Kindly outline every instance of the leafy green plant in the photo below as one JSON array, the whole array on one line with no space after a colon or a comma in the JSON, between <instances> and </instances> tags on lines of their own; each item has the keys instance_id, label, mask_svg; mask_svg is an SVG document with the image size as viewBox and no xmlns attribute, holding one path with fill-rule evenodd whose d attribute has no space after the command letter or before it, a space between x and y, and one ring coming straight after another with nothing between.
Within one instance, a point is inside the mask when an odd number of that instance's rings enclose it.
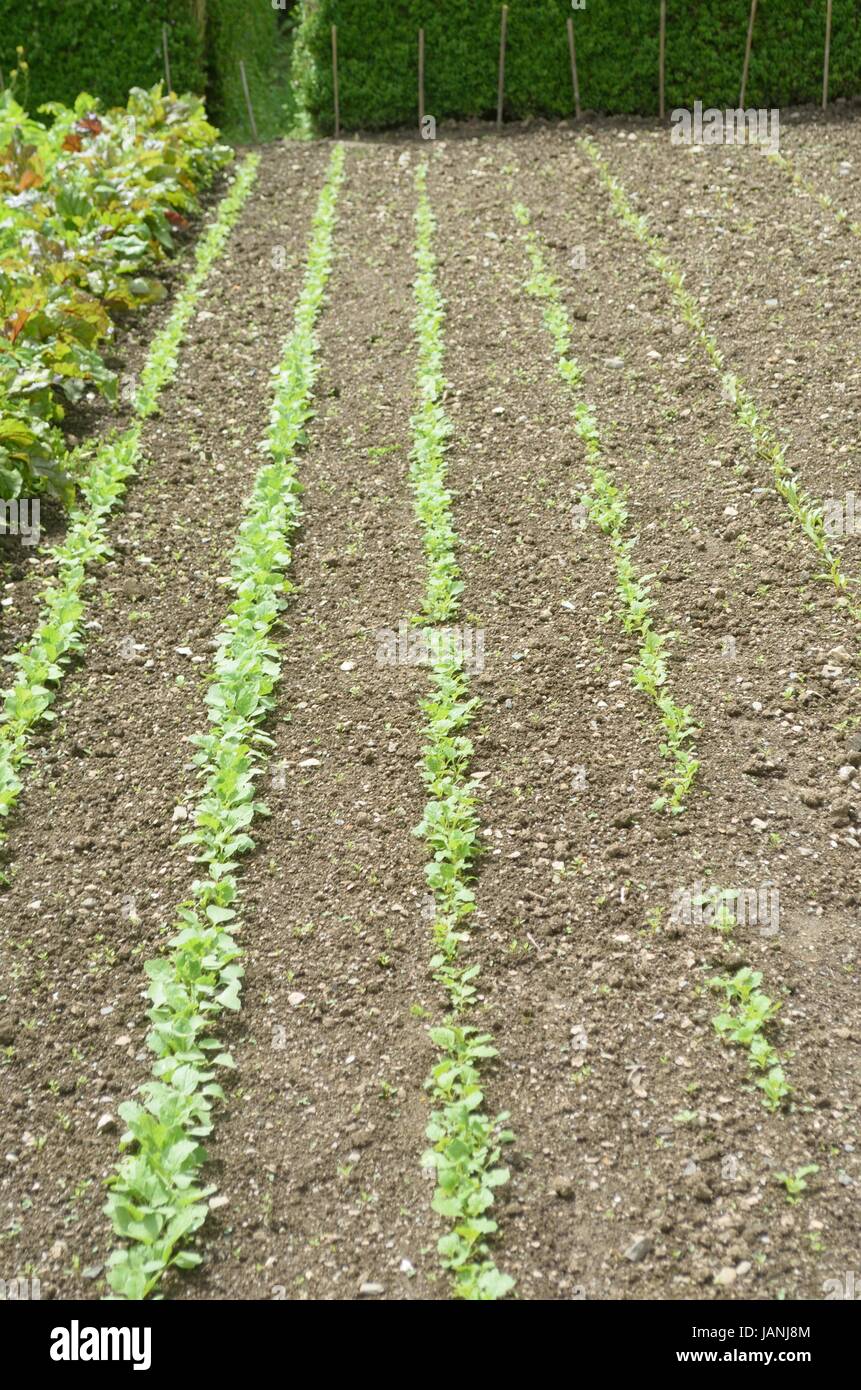
<instances>
[{"instance_id":1,"label":"leafy green plant","mask_svg":"<svg viewBox=\"0 0 861 1390\"><path fill-rule=\"evenodd\" d=\"M330 273L337 196L343 176L344 148L334 148L314 217L304 278L291 331L274 374L274 398L264 446L268 459L258 472L233 551L227 583L234 597L218 639L207 700L210 728L193 739L201 785L192 829L179 843L195 847L204 870L180 908L166 954L148 962L151 1031L146 1042L155 1055L152 1080L139 1089L140 1098L118 1107L127 1126L120 1148L129 1150L109 1180L110 1194L105 1209L116 1235L128 1243L114 1250L108 1262L108 1282L116 1295L138 1300L153 1292L168 1267L192 1268L202 1257L184 1244L205 1220L214 1186L200 1184L197 1176L207 1156L201 1141L212 1131L212 1104L223 1097L215 1069L234 1065L212 1031L221 1012L239 1010L243 970L237 940L239 889L237 874L240 858L254 847L249 827L268 808L255 797L255 784L271 740L260 728L272 708L281 666L272 631L290 592L291 539L300 515L296 453L305 440L317 370L315 327Z\"/></svg>"},{"instance_id":2,"label":"leafy green plant","mask_svg":"<svg viewBox=\"0 0 861 1390\"><path fill-rule=\"evenodd\" d=\"M509 1180L509 1170L500 1163L502 1145L514 1139L510 1131L501 1129L509 1115L504 1111L491 1120L483 1111L484 1094L477 1063L497 1056L489 1035L480 1033L473 1028L451 1024L431 1030L431 1039L444 1055L433 1070L428 1084L441 1107L431 1118L426 1133L433 1147L425 1153L423 1164L435 1168L437 1183L432 1209L454 1224L450 1233L440 1239L438 1248L446 1267L453 1272L455 1296L463 1299L489 1301L502 1297L512 1289L514 1282L483 1257L487 1237L497 1231L497 1223L486 1215L494 1200L494 1190Z\"/></svg>"},{"instance_id":3,"label":"leafy green plant","mask_svg":"<svg viewBox=\"0 0 861 1390\"><path fill-rule=\"evenodd\" d=\"M450 1012L443 1025L429 1034L441 1055L426 1084L437 1106L425 1131L432 1144L423 1157L423 1166L435 1170L437 1183L432 1206L452 1227L437 1243L443 1266L451 1272L455 1297L472 1301L489 1301L505 1296L514 1281L496 1268L487 1243L498 1227L489 1214L495 1188L507 1181L510 1173L500 1162L501 1146L513 1137L504 1127L508 1113L487 1117L479 1063L497 1056L491 1037L460 1021L476 1000L479 965L463 965L459 954L469 939L467 922L474 909L473 864L479 850L474 782L468 777L473 744L464 732L477 710L461 657L452 643L433 640L435 628L423 628L431 658L432 694L421 702L425 717L422 774L428 796L422 820L415 830L433 852L425 873L435 902L433 976L447 994ZM455 554L456 539L446 484L445 448L451 427L443 408L443 306L436 285L433 245L434 221L427 190L427 163L417 170L415 325L418 348L418 408L412 417L413 441L410 476L428 565L421 622L446 623L457 611L462 586Z\"/></svg>"},{"instance_id":4,"label":"leafy green plant","mask_svg":"<svg viewBox=\"0 0 861 1390\"><path fill-rule=\"evenodd\" d=\"M104 361L99 345L112 335L111 314L164 297L164 286L144 273L174 250L176 235L200 209L197 194L232 156L207 121L199 98L163 96L160 84L148 92L134 88L126 107L105 112L84 92L70 110L54 102L40 109L52 118L50 129L29 118L10 90L0 93L0 442L0 497L11 498L47 490L71 505L76 488L59 425L65 414L62 398L75 403L89 385L115 401L117 380Z\"/></svg>"},{"instance_id":5,"label":"leafy green plant","mask_svg":"<svg viewBox=\"0 0 861 1390\"><path fill-rule=\"evenodd\" d=\"M80 488L81 505L71 511L65 538L49 551L57 571L41 595L37 621L31 637L4 660L17 671L13 684L3 692L0 713L0 826L15 806L23 786L22 773L33 731L41 722L54 718L50 708L69 660L84 647L85 592L92 581L89 567L111 555L106 526L123 497L127 481L138 470L142 424L156 410L161 390L175 375L179 349L203 287L253 187L259 158L254 154L243 161L231 188L219 204L214 220L197 247L193 271L178 294L170 316L150 346L133 403L134 421L127 429L97 446L91 461L81 473Z\"/></svg>"},{"instance_id":6,"label":"leafy green plant","mask_svg":"<svg viewBox=\"0 0 861 1390\"><path fill-rule=\"evenodd\" d=\"M735 908L738 898L738 890L724 889L713 885L703 893L692 898L692 905L706 907L709 925L727 939L731 937L738 923Z\"/></svg>"},{"instance_id":7,"label":"leafy green plant","mask_svg":"<svg viewBox=\"0 0 861 1390\"><path fill-rule=\"evenodd\" d=\"M764 1102L770 1110L777 1110L793 1091L786 1078L779 1055L765 1035L766 1026L774 1019L781 1005L773 1001L760 989L762 974L745 965L733 977L717 976L709 981L710 988L724 992L726 1007L712 1019L712 1024L719 1037L727 1043L743 1047L747 1050L751 1069L764 1075L758 1076L755 1084L762 1090Z\"/></svg>"},{"instance_id":8,"label":"leafy green plant","mask_svg":"<svg viewBox=\"0 0 861 1390\"><path fill-rule=\"evenodd\" d=\"M791 1204L795 1204L808 1186L805 1178L819 1172L819 1164L809 1164L796 1169L795 1173L781 1172L775 1174L775 1179L785 1187L787 1195L787 1201Z\"/></svg>"},{"instance_id":9,"label":"leafy green plant","mask_svg":"<svg viewBox=\"0 0 861 1390\"><path fill-rule=\"evenodd\" d=\"M590 403L579 397L574 404L574 427L584 447L592 491L581 499L589 516L608 538L615 564L620 617L624 631L639 640L638 661L630 679L656 707L662 728L661 755L673 765L665 780L662 794L653 802L653 810L681 813L700 766L693 744L698 728L689 708L679 707L668 688L667 652L674 634L659 632L654 625L655 606L649 582L654 576L638 576L632 557L637 537L625 534L629 516L624 491L615 485L603 464L603 450L597 421ZM543 318L553 346L558 374L572 391L582 392L583 371L570 353L573 332L557 283L546 264L541 238L531 225L530 213L523 204L515 204L514 215L521 227L532 272L526 283L526 291L543 302Z\"/></svg>"}]
</instances>

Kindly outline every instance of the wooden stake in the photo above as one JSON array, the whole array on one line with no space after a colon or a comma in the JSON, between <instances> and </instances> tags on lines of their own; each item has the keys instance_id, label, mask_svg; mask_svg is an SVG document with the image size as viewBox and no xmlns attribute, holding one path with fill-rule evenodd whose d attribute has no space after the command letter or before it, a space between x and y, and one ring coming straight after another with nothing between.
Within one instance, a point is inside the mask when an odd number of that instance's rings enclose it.
<instances>
[{"instance_id":1,"label":"wooden stake","mask_svg":"<svg viewBox=\"0 0 861 1390\"><path fill-rule=\"evenodd\" d=\"M418 63L418 94L419 126L420 134L423 130L425 111L425 94L424 90L425 74L425 34L424 29L420 27L419 32Z\"/></svg>"},{"instance_id":2,"label":"wooden stake","mask_svg":"<svg viewBox=\"0 0 861 1390\"><path fill-rule=\"evenodd\" d=\"M659 67L659 116L662 121L665 117L665 59L666 37L666 0L661 0L660 9Z\"/></svg>"},{"instance_id":3,"label":"wooden stake","mask_svg":"<svg viewBox=\"0 0 861 1390\"><path fill-rule=\"evenodd\" d=\"M822 108L826 111L828 102L829 78L831 36L832 24L832 0L827 0L826 17L826 27L823 81Z\"/></svg>"},{"instance_id":4,"label":"wooden stake","mask_svg":"<svg viewBox=\"0 0 861 1390\"><path fill-rule=\"evenodd\" d=\"M259 139L256 124L255 117L250 95L244 61L240 59L239 63L242 83L253 139L255 144L259 143Z\"/></svg>"},{"instance_id":5,"label":"wooden stake","mask_svg":"<svg viewBox=\"0 0 861 1390\"><path fill-rule=\"evenodd\" d=\"M335 139L340 137L340 115L339 92L338 63L337 36L337 26L333 24L331 29L332 49L333 84L334 105Z\"/></svg>"},{"instance_id":6,"label":"wooden stake","mask_svg":"<svg viewBox=\"0 0 861 1390\"><path fill-rule=\"evenodd\" d=\"M163 45L163 53L165 74L167 91L172 91L172 85L170 64L168 40L168 27L165 22L162 27Z\"/></svg>"},{"instance_id":7,"label":"wooden stake","mask_svg":"<svg viewBox=\"0 0 861 1390\"><path fill-rule=\"evenodd\" d=\"M579 84L578 78L573 18L569 16L567 20L567 26L570 58L575 107L575 117L579 119L581 114Z\"/></svg>"},{"instance_id":8,"label":"wooden stake","mask_svg":"<svg viewBox=\"0 0 861 1390\"><path fill-rule=\"evenodd\" d=\"M739 105L744 108L746 90L752 41L757 5L757 0L751 0L751 5L742 78Z\"/></svg>"},{"instance_id":9,"label":"wooden stake","mask_svg":"<svg viewBox=\"0 0 861 1390\"><path fill-rule=\"evenodd\" d=\"M505 73L505 59L508 5L503 3L501 13L499 67L497 113L497 129L501 131L503 120L503 108Z\"/></svg>"}]
</instances>

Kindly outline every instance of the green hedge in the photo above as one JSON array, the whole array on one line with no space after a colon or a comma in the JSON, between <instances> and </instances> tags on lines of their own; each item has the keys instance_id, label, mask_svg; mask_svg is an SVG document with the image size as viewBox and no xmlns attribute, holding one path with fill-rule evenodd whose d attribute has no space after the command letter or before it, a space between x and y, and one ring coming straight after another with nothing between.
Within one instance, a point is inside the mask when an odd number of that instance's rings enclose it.
<instances>
[{"instance_id":1,"label":"green hedge","mask_svg":"<svg viewBox=\"0 0 861 1390\"><path fill-rule=\"evenodd\" d=\"M168 23L172 82L176 91L204 91L205 79L203 30L196 14L196 0L55 0L0 0L0 64L7 79L16 62L16 45L24 46L29 90L23 82L16 89L19 98L32 112L40 102L58 100L70 105L83 89L113 106L126 103L130 86L150 87L164 76L162 49L162 23Z\"/></svg>"},{"instance_id":2,"label":"green hedge","mask_svg":"<svg viewBox=\"0 0 861 1390\"><path fill-rule=\"evenodd\" d=\"M28 68L17 79L16 94L32 112L41 101L58 100L70 105L81 90L86 90L109 105L125 104L131 86L149 87L163 77L162 25L167 22L172 84L176 91L206 92L212 117L240 137L247 132L246 110L239 71L239 59L244 59L261 136L274 135L283 124L281 108L289 93L284 69L286 48L278 22L285 17L269 0L0 0L0 65L7 81L16 64L16 47L22 44Z\"/></svg>"},{"instance_id":3,"label":"green hedge","mask_svg":"<svg viewBox=\"0 0 861 1390\"><path fill-rule=\"evenodd\" d=\"M289 12L276 10L270 0L207 0L207 22L206 53L209 76L209 104L214 118L225 126L229 135L242 138L248 135L247 109L241 83L239 60L244 60L258 132L261 139L273 138L285 128L284 106L289 100L289 49L279 21Z\"/></svg>"},{"instance_id":4,"label":"green hedge","mask_svg":"<svg viewBox=\"0 0 861 1390\"><path fill-rule=\"evenodd\" d=\"M415 122L417 114L417 32L426 29L426 110L439 118L495 115L500 13L500 0L360 0L303 0L293 68L299 98L318 130L332 130L331 24L338 26L341 119L346 128L376 128ZM610 113L656 114L658 106L658 54L659 0L587 0L582 11L566 0L509 0L505 115L512 119L530 114L571 115L573 100L565 20L574 18L582 107ZM737 104L751 0L667 0L667 107L691 107L696 99L720 107ZM776 106L821 101L826 0L759 0L746 104ZM832 98L861 93L861 9L856 0L834 0L830 91Z\"/></svg>"}]
</instances>

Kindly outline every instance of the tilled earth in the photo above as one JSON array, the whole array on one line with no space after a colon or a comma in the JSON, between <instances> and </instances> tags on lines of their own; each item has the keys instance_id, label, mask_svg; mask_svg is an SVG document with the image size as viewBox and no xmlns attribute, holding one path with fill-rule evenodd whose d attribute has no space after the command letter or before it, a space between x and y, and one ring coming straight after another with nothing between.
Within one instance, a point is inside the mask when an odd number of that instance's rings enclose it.
<instances>
[{"instance_id":1,"label":"tilled earth","mask_svg":"<svg viewBox=\"0 0 861 1390\"><path fill-rule=\"evenodd\" d=\"M482 964L479 1022L493 1033L500 1057L487 1071L488 1107L512 1112L511 1182L498 1193L494 1257L523 1298L816 1298L858 1266L859 997L858 992L859 635L721 393L721 384L639 245L619 223L577 137L588 132L683 272L733 370L749 384L814 496L843 499L854 490L860 416L861 136L854 120L785 120L781 148L799 179L752 148L676 149L652 123L532 126L496 138L477 128L444 129L433 147L409 138L349 144L327 305L320 323L316 414L301 461L304 518L294 557L295 592L278 631L285 661L256 851L244 864L246 981L242 1013L224 1029L237 1063L209 1151L221 1201L201 1232L202 1268L164 1284L170 1298L446 1298L435 1247L440 1230L421 1163L433 1050L426 1032L445 1007L427 969L433 946L419 840L422 667L380 662L381 645L419 605L425 569L408 479L416 358L412 326L414 171L427 156L445 326L450 479L463 576L462 622L485 635L473 734L484 844L470 953ZM211 644L225 609L222 575L267 420L269 374L289 325L327 146L287 145L266 150L258 186L211 280L184 347L177 381L143 436L147 462L112 530L116 556L97 575L85 659L68 677L9 832L12 885L0 900L0 1044L3 1048L1 1272L39 1274L43 1297L98 1297L111 1236L101 1209L121 1127L115 1109L147 1075L144 971L195 871L175 842L196 793L185 740L200 727ZM652 709L628 679L637 651L618 623L611 550L577 507L588 479L567 389L557 376L512 205L528 205L575 329L573 343L615 480L627 488L638 571L652 576L661 628L675 632L670 669L674 695L698 717L701 768L685 815L671 819L650 809L665 768ZM709 978L749 963L782 1006L773 1033L794 1091L775 1116L765 1110L741 1052L718 1042ZM780 911L740 925L730 946L706 925L670 920L677 895L711 885L754 892ZM29 613L32 582L5 542L12 613ZM801 1201L791 1205L775 1174L817 1163ZM861 578L861 544L853 534L836 541L848 572ZM22 635L10 614L5 645Z\"/></svg>"}]
</instances>

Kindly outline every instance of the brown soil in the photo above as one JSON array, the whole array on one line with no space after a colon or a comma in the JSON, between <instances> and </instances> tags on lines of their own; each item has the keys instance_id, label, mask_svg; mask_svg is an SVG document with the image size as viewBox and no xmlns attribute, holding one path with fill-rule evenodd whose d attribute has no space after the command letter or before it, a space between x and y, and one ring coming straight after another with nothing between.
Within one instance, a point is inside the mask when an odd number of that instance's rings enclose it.
<instances>
[{"instance_id":1,"label":"brown soil","mask_svg":"<svg viewBox=\"0 0 861 1390\"><path fill-rule=\"evenodd\" d=\"M185 855L168 853L183 827L172 815L195 791L184 740L200 726L201 701L212 646L226 602L218 581L231 547L237 518L259 462L257 447L269 415L269 372L290 322L324 150L304 147L266 154L252 218L242 221L212 276L189 333L177 382L164 393L161 412L147 427L142 441L148 466L132 486L111 531L116 557L102 567L88 625L86 661L64 684L53 729L34 749L35 765L8 838L14 883L1 899L3 1044L15 1049L5 1077L8 1100L2 1111L6 1229L22 1228L13 1246L20 1265L34 1264L57 1294L87 1291L79 1270L98 1267L106 1249L102 1183L115 1154L120 1122L97 1126L147 1073L142 967L188 889L192 869ZM286 269L273 270L272 250L284 246Z\"/></svg>"},{"instance_id":2,"label":"brown soil","mask_svg":"<svg viewBox=\"0 0 861 1390\"><path fill-rule=\"evenodd\" d=\"M482 138L472 129L440 132L429 184L446 321L450 470L464 582L462 621L485 631L485 669L473 679L483 704L473 727L484 842L472 951L482 965L480 1023L493 1031L500 1059L487 1073L488 1106L512 1112L512 1182L499 1192L495 1257L525 1299L822 1298L822 1284L857 1264L858 1105L857 812L858 634L833 598L659 277L617 220L571 126ZM211 1176L226 1199L202 1232L203 1267L165 1286L174 1298L446 1298L429 1185L421 1170L431 1023L445 1007L427 972L431 947L419 840L422 668L377 664L378 636L416 608L425 575L407 476L415 366L412 320L413 170L427 146L395 139L349 146L328 304L321 319L317 414L301 464L305 516L294 559L295 593L280 628L284 668L257 850L244 867L246 980L243 1011L226 1032L238 1065L211 1144ZM55 1297L98 1296L109 1236L100 1208L117 1141L116 1106L147 1073L142 969L194 875L171 817L195 795L182 741L199 726L211 640L225 609L221 575L265 427L270 369L287 329L326 147L288 146L268 150L257 188L191 329L178 381L145 436L149 464L116 524L117 558L99 574L86 660L67 682L9 836L16 878L0 904L0 1041L7 1049L0 1185L9 1250ZM753 150L679 151L645 122L590 126L605 156L672 247L729 360L767 407L807 485L822 497L849 490L856 447L858 241ZM618 623L610 549L596 528L579 529L574 509L588 480L565 385L557 378L511 203L528 204L561 284L613 476L627 487L639 570L654 575L660 626L673 631L672 688L699 718L701 769L686 815L671 820L650 810L663 768L653 710L628 681L635 650ZM709 977L747 962L783 1006L774 1035L795 1091L791 1107L770 1116L752 1087L744 1057L716 1040ZM780 891L780 931L742 925L728 948L709 927L668 923L673 894L698 883ZM806 174L861 219L859 183L833 170L861 162L857 125L802 120L783 146ZM790 1206L773 1174L819 1164L799 1204ZM286 246L287 271L272 271L272 246ZM142 648L130 663L118 655L129 634Z\"/></svg>"}]
</instances>

